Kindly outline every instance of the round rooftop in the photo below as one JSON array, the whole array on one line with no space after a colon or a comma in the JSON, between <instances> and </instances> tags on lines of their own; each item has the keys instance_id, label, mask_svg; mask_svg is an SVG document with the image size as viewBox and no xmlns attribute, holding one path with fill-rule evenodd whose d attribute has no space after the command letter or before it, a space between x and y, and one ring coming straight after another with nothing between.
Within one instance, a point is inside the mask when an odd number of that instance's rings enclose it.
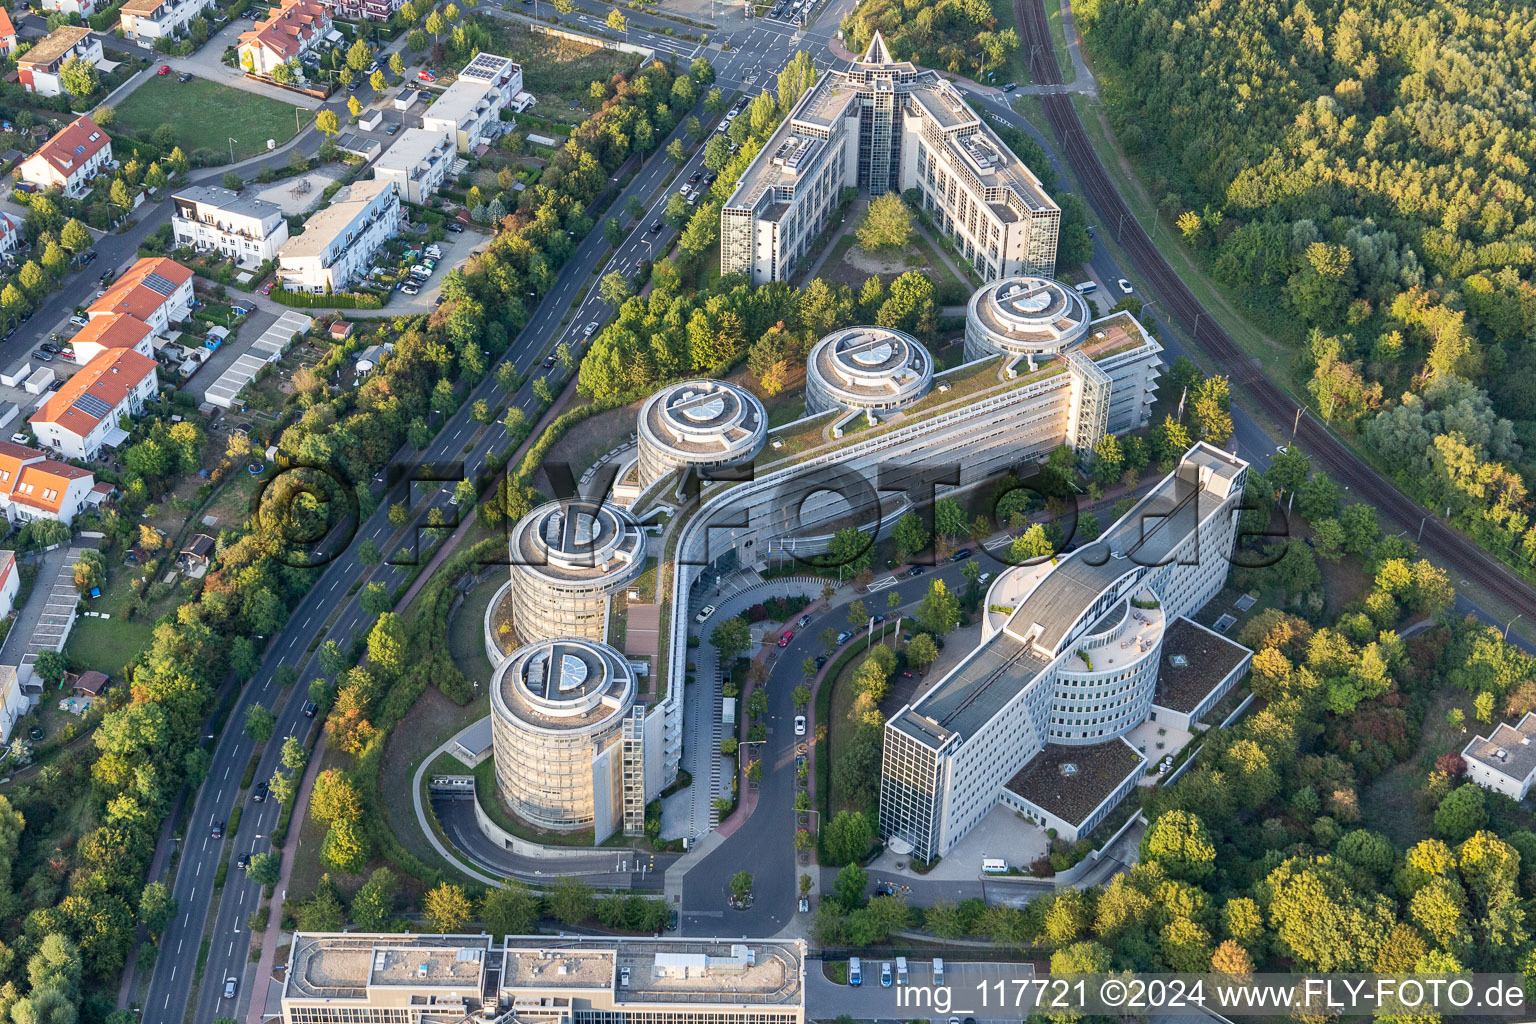
<instances>
[{"instance_id":1,"label":"round rooftop","mask_svg":"<svg viewBox=\"0 0 1536 1024\"><path fill-rule=\"evenodd\" d=\"M968 359L992 354L1014 356L1026 354L1054 354L1076 343L1086 334L1091 319L1087 303L1075 289L1057 282L1037 277L1011 277L989 283L974 293L968 304L966 334L966 355Z\"/></svg>"},{"instance_id":2,"label":"round rooftop","mask_svg":"<svg viewBox=\"0 0 1536 1024\"><path fill-rule=\"evenodd\" d=\"M549 502L536 508L516 524L511 542L514 565L525 566L557 579L590 580L624 572L643 559L645 544L640 528L628 511L613 504L584 499Z\"/></svg>"},{"instance_id":3,"label":"round rooftop","mask_svg":"<svg viewBox=\"0 0 1536 1024\"><path fill-rule=\"evenodd\" d=\"M813 348L809 356L807 374L807 401L813 413L836 407L859 411L896 410L911 404L927 393L932 384L933 360L925 347L911 336L899 331L879 327L862 326L844 329L825 336Z\"/></svg>"},{"instance_id":4,"label":"round rooftop","mask_svg":"<svg viewBox=\"0 0 1536 1024\"><path fill-rule=\"evenodd\" d=\"M672 384L650 397L641 408L637 430L641 451L642 475L646 483L673 468L684 466L704 467L739 464L755 457L766 442L767 415L760 401L748 391L725 381L702 379Z\"/></svg>"},{"instance_id":5,"label":"round rooftop","mask_svg":"<svg viewBox=\"0 0 1536 1024\"><path fill-rule=\"evenodd\" d=\"M626 711L633 703L636 682L626 660L617 650L603 643L577 638L563 638L536 642L517 649L495 669L491 691L496 713L521 727L539 730L568 732L598 729Z\"/></svg>"}]
</instances>

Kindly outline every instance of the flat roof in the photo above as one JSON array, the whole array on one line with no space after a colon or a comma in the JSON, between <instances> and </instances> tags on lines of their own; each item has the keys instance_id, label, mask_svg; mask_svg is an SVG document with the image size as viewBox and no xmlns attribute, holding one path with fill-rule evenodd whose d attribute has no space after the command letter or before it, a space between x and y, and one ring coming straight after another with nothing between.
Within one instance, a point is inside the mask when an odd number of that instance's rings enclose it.
<instances>
[{"instance_id":1,"label":"flat roof","mask_svg":"<svg viewBox=\"0 0 1536 1024\"><path fill-rule=\"evenodd\" d=\"M375 171L384 170L412 171L441 146L451 152L455 146L444 131L430 129L410 128L402 132L394 142L375 162Z\"/></svg>"},{"instance_id":2,"label":"flat roof","mask_svg":"<svg viewBox=\"0 0 1536 1024\"><path fill-rule=\"evenodd\" d=\"M1123 739L1118 738L1105 743L1089 745L1048 744L1005 784L1006 788L1038 807L1078 827L1130 777L1144 771L1146 760Z\"/></svg>"},{"instance_id":3,"label":"flat roof","mask_svg":"<svg viewBox=\"0 0 1536 1024\"><path fill-rule=\"evenodd\" d=\"M47 65L68 53L83 40L92 35L92 31L87 27L60 26L36 44L25 54L18 58L18 63L24 65Z\"/></svg>"},{"instance_id":4,"label":"flat roof","mask_svg":"<svg viewBox=\"0 0 1536 1024\"><path fill-rule=\"evenodd\" d=\"M454 987L478 994L492 939L487 935L446 935L299 933L294 934L290 950L289 966L283 988L283 999L366 1000L370 987Z\"/></svg>"},{"instance_id":5,"label":"flat roof","mask_svg":"<svg viewBox=\"0 0 1536 1024\"><path fill-rule=\"evenodd\" d=\"M424 118L451 120L457 125L474 113L482 100L499 92L499 87L486 81L475 78L460 77L445 89L432 103L424 113Z\"/></svg>"},{"instance_id":6,"label":"flat roof","mask_svg":"<svg viewBox=\"0 0 1536 1024\"><path fill-rule=\"evenodd\" d=\"M1044 657L1006 633L999 633L980 647L913 704L912 711L948 731L968 737L993 717L997 710L1019 693L1050 664L1051 659Z\"/></svg>"},{"instance_id":7,"label":"flat roof","mask_svg":"<svg viewBox=\"0 0 1536 1024\"><path fill-rule=\"evenodd\" d=\"M1161 647L1159 670L1153 704L1181 713L1190 713L1219 685L1252 655L1247 648L1181 615L1168 628Z\"/></svg>"},{"instance_id":8,"label":"flat roof","mask_svg":"<svg viewBox=\"0 0 1536 1024\"><path fill-rule=\"evenodd\" d=\"M279 258L302 258L322 255L331 242L363 215L369 206L383 191L394 187L392 180L364 179L356 181L337 194L331 205L315 214L305 223L303 232L292 236L279 250Z\"/></svg>"},{"instance_id":9,"label":"flat roof","mask_svg":"<svg viewBox=\"0 0 1536 1024\"><path fill-rule=\"evenodd\" d=\"M799 1005L803 1003L803 948L798 941L728 940L573 938L533 937L508 937L502 987L514 990L602 990L612 992L618 1003L722 1003L736 1005Z\"/></svg>"},{"instance_id":10,"label":"flat roof","mask_svg":"<svg viewBox=\"0 0 1536 1024\"><path fill-rule=\"evenodd\" d=\"M1488 737L1476 736L1462 751L1463 758L1474 761L1521 784L1536 768L1536 713L1528 712L1516 726L1501 722Z\"/></svg>"},{"instance_id":11,"label":"flat roof","mask_svg":"<svg viewBox=\"0 0 1536 1024\"><path fill-rule=\"evenodd\" d=\"M195 203L215 207L224 212L263 220L272 216L282 216L283 211L277 204L262 200L252 195L243 195L218 186L193 186L179 190L173 194L173 200Z\"/></svg>"}]
</instances>

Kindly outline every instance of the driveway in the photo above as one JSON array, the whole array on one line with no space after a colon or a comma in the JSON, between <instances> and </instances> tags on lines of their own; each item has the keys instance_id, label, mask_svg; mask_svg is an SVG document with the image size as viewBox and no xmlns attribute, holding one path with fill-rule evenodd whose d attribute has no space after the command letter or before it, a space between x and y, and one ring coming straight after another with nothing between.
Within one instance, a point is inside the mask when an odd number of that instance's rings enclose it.
<instances>
[{"instance_id":1,"label":"driveway","mask_svg":"<svg viewBox=\"0 0 1536 1024\"><path fill-rule=\"evenodd\" d=\"M206 44L191 56L162 58L162 62L170 65L175 72L189 71L201 77L245 91L275 99L293 106L314 110L321 106L321 100L296 92L292 92L248 78L236 69L224 64L221 58L227 48L237 45L240 34L252 29L254 23L247 19L237 18L209 39Z\"/></svg>"}]
</instances>

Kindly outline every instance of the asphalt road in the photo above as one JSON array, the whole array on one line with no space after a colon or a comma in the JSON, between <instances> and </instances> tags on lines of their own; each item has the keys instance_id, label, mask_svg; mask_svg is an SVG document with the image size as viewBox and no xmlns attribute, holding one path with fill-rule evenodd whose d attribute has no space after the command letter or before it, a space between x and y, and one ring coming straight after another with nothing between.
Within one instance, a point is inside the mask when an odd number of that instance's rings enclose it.
<instances>
[{"instance_id":1,"label":"asphalt road","mask_svg":"<svg viewBox=\"0 0 1536 1024\"><path fill-rule=\"evenodd\" d=\"M161 940L161 948L172 953L157 960L143 1007L146 1024L180 1024L193 989L194 1020L244 1016L240 994L233 1003L222 997L224 978L245 978L249 965L248 914L259 905L257 886L231 865L223 890L215 893L212 884L221 857L266 851L280 810L274 802L252 803L239 785L255 746L240 728L244 715L236 713L214 745L212 771L196 797L173 888L179 912ZM412 542L413 527L392 528L387 521L387 504L401 497L407 482L400 484L346 542L346 549L325 565L320 579L293 611L283 632L268 644L261 669L238 700L239 709L256 702L276 711L279 726L262 754L254 779L268 779L276 768L282 738L315 725L300 714L309 681L320 674L318 664L306 656L316 643L332 638L344 649L373 623L352 595L370 575L392 587L402 571L387 565L371 570L356 559L356 541L367 536L386 554ZM586 323L606 321L614 311L597 296L598 276L590 273L608 247L599 228L582 241L504 357L528 375L528 382L515 396L502 395L490 373L443 425L426 452L401 451L397 461L463 462L465 477L474 477L491 451L505 448L507 439L501 420L482 426L469 413L476 399L485 399L494 409L514 404L532 419L539 412L530 371L564 339L579 353ZM652 237L647 230L665 206L666 192L651 198L675 167L663 154L669 138L614 201L610 209L621 212L631 195L647 202L647 209L603 271L631 266L637 255L659 252L677 234L669 227ZM443 484L416 485L411 507L424 500L445 510L450 526L455 519ZM238 835L214 841L210 834L213 822L225 820L242 799L246 804ZM190 965L205 940L210 947L200 989L189 980ZM281 665L300 673L296 686L284 691L273 678ZM678 171L684 178L703 166L701 148ZM573 301L584 288L588 292L573 316L568 314ZM565 375L558 365L543 372L557 382ZM382 479L374 479L374 493L382 493Z\"/></svg>"}]
</instances>

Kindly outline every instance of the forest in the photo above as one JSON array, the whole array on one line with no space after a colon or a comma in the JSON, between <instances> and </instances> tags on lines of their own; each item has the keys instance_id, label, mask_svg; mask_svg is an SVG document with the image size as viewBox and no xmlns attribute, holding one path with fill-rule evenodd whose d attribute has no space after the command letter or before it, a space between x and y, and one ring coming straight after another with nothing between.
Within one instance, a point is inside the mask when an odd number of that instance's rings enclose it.
<instances>
[{"instance_id":1,"label":"forest","mask_svg":"<svg viewBox=\"0 0 1536 1024\"><path fill-rule=\"evenodd\" d=\"M1271 335L1291 344L1292 366L1282 367L1328 423L1357 435L1401 486L1529 575L1536 548L1526 493L1536 429L1536 349L1529 343L1536 319L1532 162L1536 147L1528 100L1536 81L1529 57L1536 26L1530 7L1505 0L1379 0L1300 3L1087 0L1073 7L1096 61L1112 128L1141 171L1162 220Z\"/></svg>"},{"instance_id":2,"label":"forest","mask_svg":"<svg viewBox=\"0 0 1536 1024\"><path fill-rule=\"evenodd\" d=\"M917 0L864 0L840 23L850 50L863 54L876 30L883 34L892 55L898 60L909 60L919 65L977 78L985 71L1003 68L1020 45L1017 31L1012 27L1001 27L988 0L941 0L937 3L924 3Z\"/></svg>"}]
</instances>

